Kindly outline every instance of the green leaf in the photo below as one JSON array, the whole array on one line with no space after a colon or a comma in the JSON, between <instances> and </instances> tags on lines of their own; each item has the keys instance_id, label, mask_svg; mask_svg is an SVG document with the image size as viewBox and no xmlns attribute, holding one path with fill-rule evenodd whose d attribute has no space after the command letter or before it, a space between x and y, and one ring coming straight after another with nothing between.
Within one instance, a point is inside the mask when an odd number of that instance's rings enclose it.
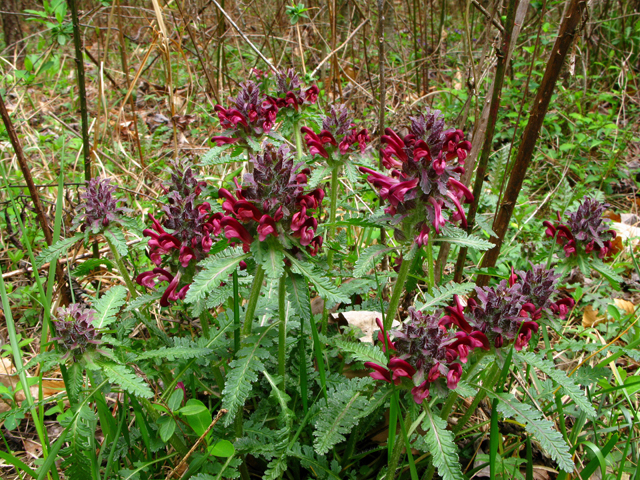
<instances>
[{"instance_id":1,"label":"green leaf","mask_svg":"<svg viewBox=\"0 0 640 480\"><path fill-rule=\"evenodd\" d=\"M311 318L312 313L311 309L309 291L307 281L302 275L291 273L287 276L285 286L289 301L293 308L302 319L307 319Z\"/></svg>"},{"instance_id":2,"label":"green leaf","mask_svg":"<svg viewBox=\"0 0 640 480\"><path fill-rule=\"evenodd\" d=\"M506 416L515 418L519 422L525 425L526 431L533 435L540 443L542 447L558 464L561 469L569 473L573 471L574 466L568 446L560 433L554 429L553 424L544 418L541 413L532 409L529 405L519 402L512 394L502 393L499 394L485 389L484 390L490 398L499 399L498 410Z\"/></svg>"},{"instance_id":3,"label":"green leaf","mask_svg":"<svg viewBox=\"0 0 640 480\"><path fill-rule=\"evenodd\" d=\"M329 394L327 404L321 408L315 423L316 429L313 433L315 437L314 444L315 451L321 455L325 455L338 443L342 442L346 439L345 435L349 433L368 411L369 399L365 392L366 387L372 384L372 379L368 378L353 379L346 385L340 385Z\"/></svg>"},{"instance_id":4,"label":"green leaf","mask_svg":"<svg viewBox=\"0 0 640 480\"><path fill-rule=\"evenodd\" d=\"M116 320L116 315L124 303L127 295L127 291L125 287L120 285L117 285L108 290L101 298L93 302L93 307L96 311L93 322L93 326L98 329L103 328Z\"/></svg>"},{"instance_id":5,"label":"green leaf","mask_svg":"<svg viewBox=\"0 0 640 480\"><path fill-rule=\"evenodd\" d=\"M202 348L191 346L176 346L174 347L162 347L156 350L146 351L138 355L137 359L141 360L153 358L161 358L169 361L173 361L176 359L186 359L206 356L211 353L211 350L207 348Z\"/></svg>"},{"instance_id":6,"label":"green leaf","mask_svg":"<svg viewBox=\"0 0 640 480\"><path fill-rule=\"evenodd\" d=\"M614 289L619 290L619 283L623 281L623 278L619 275L609 266L600 261L601 260L596 260L591 263L591 267L603 276L611 285Z\"/></svg>"},{"instance_id":7,"label":"green leaf","mask_svg":"<svg viewBox=\"0 0 640 480\"><path fill-rule=\"evenodd\" d=\"M369 247L362 251L358 259L355 264L355 267L353 271L353 277L359 278L363 276L374 267L374 262L375 258L384 254L387 252L394 250L394 248L385 246L386 245L378 244Z\"/></svg>"},{"instance_id":8,"label":"green leaf","mask_svg":"<svg viewBox=\"0 0 640 480\"><path fill-rule=\"evenodd\" d=\"M477 236L468 234L463 230L456 227L448 226L443 228L443 235L433 237L433 242L446 242L463 246L464 247L480 251L488 250L494 247L494 244Z\"/></svg>"},{"instance_id":9,"label":"green leaf","mask_svg":"<svg viewBox=\"0 0 640 480\"><path fill-rule=\"evenodd\" d=\"M203 155L202 156L199 163L204 166L219 165L234 162L238 160L227 155L221 155L232 146L228 144L226 145L216 146L212 148Z\"/></svg>"},{"instance_id":10,"label":"green leaf","mask_svg":"<svg viewBox=\"0 0 640 480\"><path fill-rule=\"evenodd\" d=\"M209 447L209 454L218 457L222 457L224 458L233 456L235 454L235 450L234 446L230 441L226 440L220 440L213 445L214 446Z\"/></svg>"},{"instance_id":11,"label":"green leaf","mask_svg":"<svg viewBox=\"0 0 640 480\"><path fill-rule=\"evenodd\" d=\"M425 302L420 306L416 305L420 311L427 310L446 305L452 301L454 294L463 295L474 289L475 284L470 282L458 284L453 282L447 285L435 286L432 290L432 294L424 293Z\"/></svg>"},{"instance_id":12,"label":"green leaf","mask_svg":"<svg viewBox=\"0 0 640 480\"><path fill-rule=\"evenodd\" d=\"M330 468L327 460L325 456L316 456L311 446L305 445L301 447L299 444L295 444L287 453L291 456L298 458L302 466L314 472L318 477L322 478L326 477L338 480L340 479L338 466L337 472Z\"/></svg>"},{"instance_id":13,"label":"green leaf","mask_svg":"<svg viewBox=\"0 0 640 480\"><path fill-rule=\"evenodd\" d=\"M265 377L270 384L272 388L272 394L280 405L281 411L282 416L287 429L291 428L294 413L288 408L288 403L291 399L287 394L280 389L274 380L267 372L263 370L262 372Z\"/></svg>"},{"instance_id":14,"label":"green leaf","mask_svg":"<svg viewBox=\"0 0 640 480\"><path fill-rule=\"evenodd\" d=\"M326 166L327 165L323 165L316 168L314 168L312 173L308 180L308 184L309 188L313 189L317 187L325 178L331 171L330 167Z\"/></svg>"},{"instance_id":15,"label":"green leaf","mask_svg":"<svg viewBox=\"0 0 640 480\"><path fill-rule=\"evenodd\" d=\"M176 388L169 398L167 404L169 408L172 412L177 410L181 404L183 400L184 396L184 390L181 388Z\"/></svg>"},{"instance_id":16,"label":"green leaf","mask_svg":"<svg viewBox=\"0 0 640 480\"><path fill-rule=\"evenodd\" d=\"M120 256L125 257L128 253L128 248L126 242L125 236L121 230L105 230L104 233L105 238L109 240Z\"/></svg>"},{"instance_id":17,"label":"green leaf","mask_svg":"<svg viewBox=\"0 0 640 480\"><path fill-rule=\"evenodd\" d=\"M162 416L155 422L159 427L158 431L161 438L163 442L167 443L171 437L174 433L177 425L175 421L172 417L168 416Z\"/></svg>"},{"instance_id":18,"label":"green leaf","mask_svg":"<svg viewBox=\"0 0 640 480\"><path fill-rule=\"evenodd\" d=\"M358 360L364 362L372 362L382 366L387 365L387 358L383 351L378 347L368 343L358 342L350 342L342 340L336 340L335 345L341 350L349 353Z\"/></svg>"},{"instance_id":19,"label":"green leaf","mask_svg":"<svg viewBox=\"0 0 640 480\"><path fill-rule=\"evenodd\" d=\"M139 296L135 299L129 301L127 306L124 311L128 312L146 307L159 301L162 296L164 292L162 291L154 291L147 294L143 294Z\"/></svg>"},{"instance_id":20,"label":"green leaf","mask_svg":"<svg viewBox=\"0 0 640 480\"><path fill-rule=\"evenodd\" d=\"M255 261L263 267L268 278L276 280L280 278L284 273L284 254L280 245L273 237L269 236L264 243L257 239L251 244L251 253L253 254Z\"/></svg>"},{"instance_id":21,"label":"green leaf","mask_svg":"<svg viewBox=\"0 0 640 480\"><path fill-rule=\"evenodd\" d=\"M554 382L561 386L565 394L569 396L582 411L590 418L595 418L597 413L593 406L579 386L552 362L532 352L514 352L516 358L540 370L554 380Z\"/></svg>"},{"instance_id":22,"label":"green leaf","mask_svg":"<svg viewBox=\"0 0 640 480\"><path fill-rule=\"evenodd\" d=\"M422 427L425 431L425 441L433 457L433 463L443 480L463 480L464 478L460 466L457 449L452 432L446 429L448 423L438 416L434 414L426 404L424 410L426 414L424 420Z\"/></svg>"},{"instance_id":23,"label":"green leaf","mask_svg":"<svg viewBox=\"0 0 640 480\"><path fill-rule=\"evenodd\" d=\"M333 304L342 303L349 304L350 300L347 296L343 295L336 286L332 284L330 280L323 276L322 272L318 268L311 264L300 260L286 252L285 254L292 264L296 272L307 278L315 287L319 295L329 304Z\"/></svg>"},{"instance_id":24,"label":"green leaf","mask_svg":"<svg viewBox=\"0 0 640 480\"><path fill-rule=\"evenodd\" d=\"M226 381L223 392L223 399L222 404L223 408L230 412L225 418L224 422L227 427L234 421L236 412L243 406L251 391L253 383L257 381L257 371L261 371L265 369L261 359L269 357L269 351L261 347L261 343L265 341L267 335L278 323L278 321L263 329L260 334L249 337L244 340L250 344L240 349L237 353L237 358L230 363Z\"/></svg>"},{"instance_id":25,"label":"green leaf","mask_svg":"<svg viewBox=\"0 0 640 480\"><path fill-rule=\"evenodd\" d=\"M220 287L220 283L228 281L228 277L241 261L249 257L249 253L243 254L237 249L233 249L228 256L216 256L210 261L201 262L205 268L195 276L193 282L186 295L186 302L193 303L201 299L211 291Z\"/></svg>"},{"instance_id":26,"label":"green leaf","mask_svg":"<svg viewBox=\"0 0 640 480\"><path fill-rule=\"evenodd\" d=\"M212 414L204 404L200 400L194 399L189 399L186 405L179 410L178 411L186 420L189 425L198 436L202 436L212 422Z\"/></svg>"},{"instance_id":27,"label":"green leaf","mask_svg":"<svg viewBox=\"0 0 640 480\"><path fill-rule=\"evenodd\" d=\"M52 245L47 247L40 253L36 259L36 265L38 268L46 263L57 259L64 254L70 247L83 238L84 234L78 233L72 237L60 240L59 240Z\"/></svg>"},{"instance_id":28,"label":"green leaf","mask_svg":"<svg viewBox=\"0 0 640 480\"><path fill-rule=\"evenodd\" d=\"M133 395L145 398L149 398L153 397L153 393L147 384L131 370L125 366L111 362L99 362L98 364L101 368L104 374L110 382L120 385L122 389Z\"/></svg>"}]
</instances>

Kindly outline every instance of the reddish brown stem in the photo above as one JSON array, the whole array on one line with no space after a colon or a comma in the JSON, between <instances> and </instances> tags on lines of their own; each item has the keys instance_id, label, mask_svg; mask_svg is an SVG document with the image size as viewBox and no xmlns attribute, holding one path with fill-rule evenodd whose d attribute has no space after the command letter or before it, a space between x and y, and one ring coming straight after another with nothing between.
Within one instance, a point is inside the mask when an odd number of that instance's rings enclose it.
<instances>
[{"instance_id":1,"label":"reddish brown stem","mask_svg":"<svg viewBox=\"0 0 640 480\"><path fill-rule=\"evenodd\" d=\"M586 8L586 0L572 0L561 23L558 36L555 43L542 80L532 107L529 119L522 136L522 141L519 147L503 200L498 207L498 213L493 226L493 231L498 235L490 240L496 246L487 252L480 267L487 268L495 266L519 194L532 159L535 146L558 78L562 70L563 64ZM477 278L477 285L486 286L490 277L482 275Z\"/></svg>"}]
</instances>

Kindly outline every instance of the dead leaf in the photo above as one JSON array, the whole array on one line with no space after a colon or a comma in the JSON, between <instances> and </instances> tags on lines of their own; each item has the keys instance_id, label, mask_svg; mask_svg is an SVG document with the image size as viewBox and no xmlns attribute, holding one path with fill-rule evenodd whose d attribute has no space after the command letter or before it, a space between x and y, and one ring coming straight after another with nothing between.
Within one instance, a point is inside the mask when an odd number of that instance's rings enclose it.
<instances>
[{"instance_id":1,"label":"dead leaf","mask_svg":"<svg viewBox=\"0 0 640 480\"><path fill-rule=\"evenodd\" d=\"M631 302L623 299L616 298L615 300L614 298L614 304L628 315L634 313L635 311L636 306Z\"/></svg>"},{"instance_id":2,"label":"dead leaf","mask_svg":"<svg viewBox=\"0 0 640 480\"><path fill-rule=\"evenodd\" d=\"M607 218L613 221L614 222L621 222L621 215L614 212L610 210L606 210L603 214L603 218Z\"/></svg>"},{"instance_id":3,"label":"dead leaf","mask_svg":"<svg viewBox=\"0 0 640 480\"><path fill-rule=\"evenodd\" d=\"M172 121L176 126L176 128L182 132L184 132L187 126L192 123L196 121L197 119L196 115L175 115L172 117Z\"/></svg>"},{"instance_id":4,"label":"dead leaf","mask_svg":"<svg viewBox=\"0 0 640 480\"><path fill-rule=\"evenodd\" d=\"M602 316L598 316L598 311L593 309L592 305L587 305L583 311L582 326L585 328L595 327L597 325L601 323L606 322L606 317Z\"/></svg>"},{"instance_id":5,"label":"dead leaf","mask_svg":"<svg viewBox=\"0 0 640 480\"><path fill-rule=\"evenodd\" d=\"M169 123L170 119L164 115L160 113L155 113L145 116L145 122L150 132L152 133L159 127L163 125L167 125Z\"/></svg>"},{"instance_id":6,"label":"dead leaf","mask_svg":"<svg viewBox=\"0 0 640 480\"><path fill-rule=\"evenodd\" d=\"M29 439L24 439L23 437L23 442L24 450L28 455L35 459L40 458L42 451L42 446L38 443Z\"/></svg>"}]
</instances>

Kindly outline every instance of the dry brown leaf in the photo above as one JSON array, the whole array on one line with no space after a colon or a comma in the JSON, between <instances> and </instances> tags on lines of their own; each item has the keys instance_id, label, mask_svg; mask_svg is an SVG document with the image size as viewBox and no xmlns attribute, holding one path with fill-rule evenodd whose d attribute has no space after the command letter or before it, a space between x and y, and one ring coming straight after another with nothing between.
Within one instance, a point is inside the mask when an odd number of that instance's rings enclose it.
<instances>
[{"instance_id":1,"label":"dry brown leaf","mask_svg":"<svg viewBox=\"0 0 640 480\"><path fill-rule=\"evenodd\" d=\"M605 323L608 319L604 316L598 316L598 311L594 310L592 306L588 305L585 308L583 312L582 325L585 328L595 327L597 325L601 323Z\"/></svg>"},{"instance_id":2,"label":"dry brown leaf","mask_svg":"<svg viewBox=\"0 0 640 480\"><path fill-rule=\"evenodd\" d=\"M38 443L29 439L23 438L23 442L24 450L28 455L35 459L40 458L42 451L42 446Z\"/></svg>"},{"instance_id":3,"label":"dry brown leaf","mask_svg":"<svg viewBox=\"0 0 640 480\"><path fill-rule=\"evenodd\" d=\"M622 299L616 298L618 299L614 299L614 304L620 309L624 311L627 315L632 314L635 312L635 306L632 302Z\"/></svg>"}]
</instances>

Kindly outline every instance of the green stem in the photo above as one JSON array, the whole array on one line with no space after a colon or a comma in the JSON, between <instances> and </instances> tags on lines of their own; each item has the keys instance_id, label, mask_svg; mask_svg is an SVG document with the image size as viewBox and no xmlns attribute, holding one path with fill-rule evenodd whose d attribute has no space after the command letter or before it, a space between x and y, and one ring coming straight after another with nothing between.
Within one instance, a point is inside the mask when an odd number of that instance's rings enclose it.
<instances>
[{"instance_id":1,"label":"green stem","mask_svg":"<svg viewBox=\"0 0 640 480\"><path fill-rule=\"evenodd\" d=\"M239 291L238 273L236 268L233 273L233 303L234 325L234 353L237 353L240 348L240 321L239 306L240 302L238 290Z\"/></svg>"},{"instance_id":2,"label":"green stem","mask_svg":"<svg viewBox=\"0 0 640 480\"><path fill-rule=\"evenodd\" d=\"M285 282L286 276L283 274L280 279L278 287L279 333L278 365L278 371L281 378L281 388L284 393L286 391L285 374L286 352L286 295ZM302 365L301 368L305 368Z\"/></svg>"},{"instance_id":3,"label":"green stem","mask_svg":"<svg viewBox=\"0 0 640 480\"><path fill-rule=\"evenodd\" d=\"M428 292L431 296L435 284L434 269L433 254L433 250L432 239L430 236L427 243L427 249L428 283Z\"/></svg>"},{"instance_id":4,"label":"green stem","mask_svg":"<svg viewBox=\"0 0 640 480\"><path fill-rule=\"evenodd\" d=\"M138 294L125 266L122 258L110 240L105 235L105 239L113 255L120 274L123 278L132 298L133 299L137 298Z\"/></svg>"},{"instance_id":5,"label":"green stem","mask_svg":"<svg viewBox=\"0 0 640 480\"><path fill-rule=\"evenodd\" d=\"M393 480L397 466L405 444L403 441L396 439L396 441L392 455L388 465L388 467L386 479ZM404 420L404 424L402 424L402 418L399 419L401 423L401 429L404 429L404 425L410 425L411 421L411 416L410 411L408 411ZM397 432L392 432L391 434L395 435ZM398 427L394 425L395 429ZM399 407L399 401L398 404Z\"/></svg>"},{"instance_id":6,"label":"green stem","mask_svg":"<svg viewBox=\"0 0 640 480\"><path fill-rule=\"evenodd\" d=\"M295 121L293 126L294 130L295 139L297 154L297 159L298 161L302 161L303 154L302 137L298 121Z\"/></svg>"},{"instance_id":7,"label":"green stem","mask_svg":"<svg viewBox=\"0 0 640 480\"><path fill-rule=\"evenodd\" d=\"M485 390L492 390L495 384L501 376L501 371L496 361L487 374L486 380L483 383L484 389L481 389L475 397L471 405L464 414L458 421L456 425L453 429L454 433L458 433L467 422L476 409L478 405L486 396Z\"/></svg>"},{"instance_id":8,"label":"green stem","mask_svg":"<svg viewBox=\"0 0 640 480\"><path fill-rule=\"evenodd\" d=\"M340 166L339 164L332 168L330 190L330 210L329 223L330 225L327 240L334 240L336 232L335 222L337 211L337 204L338 182ZM330 247L327 259L329 268L333 268L333 263L334 251Z\"/></svg>"},{"instance_id":9,"label":"green stem","mask_svg":"<svg viewBox=\"0 0 640 480\"><path fill-rule=\"evenodd\" d=\"M408 275L410 268L410 262L403 258L397 277L384 321L385 322L384 326L386 331L390 330L393 321L395 317Z\"/></svg>"},{"instance_id":10,"label":"green stem","mask_svg":"<svg viewBox=\"0 0 640 480\"><path fill-rule=\"evenodd\" d=\"M258 264L255 274L245 314L245 319L242 333L246 336L251 335L253 319L257 305L259 299L265 272L261 265Z\"/></svg>"},{"instance_id":11,"label":"green stem","mask_svg":"<svg viewBox=\"0 0 640 480\"><path fill-rule=\"evenodd\" d=\"M447 420L458 398L458 393L455 391L451 391L448 398L446 402L443 406L441 412L441 419ZM476 362L467 370L463 372L462 380L469 380L474 378L479 367L481 366L483 358L487 352L481 352L478 356Z\"/></svg>"}]
</instances>

